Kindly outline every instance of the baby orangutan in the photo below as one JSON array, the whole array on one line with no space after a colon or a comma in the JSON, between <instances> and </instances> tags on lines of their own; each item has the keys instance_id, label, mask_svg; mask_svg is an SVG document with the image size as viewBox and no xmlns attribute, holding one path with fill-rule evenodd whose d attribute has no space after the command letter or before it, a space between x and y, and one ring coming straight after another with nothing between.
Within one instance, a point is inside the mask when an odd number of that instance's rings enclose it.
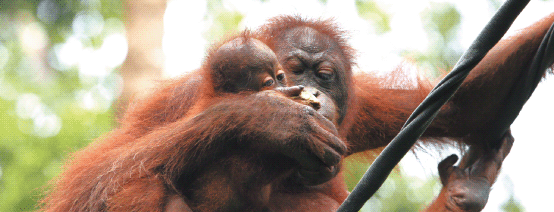
<instances>
[{"instance_id":1,"label":"baby orangutan","mask_svg":"<svg viewBox=\"0 0 554 212\"><path fill-rule=\"evenodd\" d=\"M241 135L229 138L228 142L236 144L237 146L208 162L202 172L196 174L190 179L183 180L185 194L188 206L194 211L266 211L272 187L272 182L292 179L285 179L294 171L297 166L294 160L270 149L264 149L264 140L253 142L247 142L249 146L240 147L245 142L240 142ZM281 93L295 101L315 108L319 108L319 102L314 95L304 90L302 86L286 87L286 78L274 52L262 42L256 39L249 32L245 32L240 35L229 40L211 50L208 55L203 66L206 74L216 87L213 88L216 95L247 95L266 90L274 90L278 92L268 92L268 95L281 95ZM261 151L242 151L242 150L258 149ZM257 149L257 143L262 143Z\"/></svg>"}]
</instances>

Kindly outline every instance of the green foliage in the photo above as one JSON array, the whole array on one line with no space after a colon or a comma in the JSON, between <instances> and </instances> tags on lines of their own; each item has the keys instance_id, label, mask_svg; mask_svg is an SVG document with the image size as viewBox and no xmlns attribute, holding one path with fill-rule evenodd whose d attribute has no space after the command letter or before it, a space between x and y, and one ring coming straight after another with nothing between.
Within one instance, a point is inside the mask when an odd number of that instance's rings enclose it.
<instances>
[{"instance_id":1,"label":"green foliage","mask_svg":"<svg viewBox=\"0 0 554 212\"><path fill-rule=\"evenodd\" d=\"M64 46L71 37L82 46L76 45L83 50L97 50L108 35L115 33L125 34L122 27L112 21L122 19L122 2L108 0L86 1L56 1L52 0L30 1L0 1L0 121L1 125L0 130L0 211L26 211L35 209L37 201L44 193L48 181L59 173L61 165L69 153L81 148L97 137L113 128L114 124L113 110L109 107L116 96L117 88L113 83L119 78L115 73L99 76L84 75L78 64L61 66L60 48ZM111 97L111 100L103 102L104 107L98 107L100 97ZM116 72L112 67L107 73ZM75 35L80 29L82 34Z\"/></svg>"},{"instance_id":2,"label":"green foliage","mask_svg":"<svg viewBox=\"0 0 554 212\"><path fill-rule=\"evenodd\" d=\"M419 211L429 204L438 193L441 187L440 182L434 179L429 180L425 180L414 177L408 177L403 175L397 170L391 173L391 174L374 196L365 204L361 211ZM346 175L345 178L348 189L351 191L368 168L370 163L357 161L360 158L351 157L346 159L344 163Z\"/></svg>"},{"instance_id":3,"label":"green foliage","mask_svg":"<svg viewBox=\"0 0 554 212\"><path fill-rule=\"evenodd\" d=\"M239 25L244 17L240 12L234 11L230 11L226 9L222 6L222 0L208 0L208 18L212 19L212 24L209 29L205 32L204 37L211 43L212 43L230 34L237 33L239 30Z\"/></svg>"},{"instance_id":4,"label":"green foliage","mask_svg":"<svg viewBox=\"0 0 554 212\"><path fill-rule=\"evenodd\" d=\"M458 11L453 4L449 3L436 3L432 2L429 9L428 8L422 12L422 19L425 24L425 28L430 28L439 33L446 41L450 41L456 37L455 30L460 23L460 19L461 17Z\"/></svg>"},{"instance_id":5,"label":"green foliage","mask_svg":"<svg viewBox=\"0 0 554 212\"><path fill-rule=\"evenodd\" d=\"M215 15L214 20L211 26L205 34L205 36L208 40L213 42L225 36L230 34L237 33L239 28L239 24L242 20L244 16L240 13L235 11L225 11L220 12Z\"/></svg>"},{"instance_id":6,"label":"green foliage","mask_svg":"<svg viewBox=\"0 0 554 212\"><path fill-rule=\"evenodd\" d=\"M387 32L391 30L390 25L390 16L385 10L381 9L375 1L367 0L357 0L355 1L358 14L359 16L371 22L376 32L380 34Z\"/></svg>"},{"instance_id":7,"label":"green foliage","mask_svg":"<svg viewBox=\"0 0 554 212\"><path fill-rule=\"evenodd\" d=\"M501 207L503 211L510 212L521 212L525 211L523 207L512 195Z\"/></svg>"},{"instance_id":8,"label":"green foliage","mask_svg":"<svg viewBox=\"0 0 554 212\"><path fill-rule=\"evenodd\" d=\"M424 10L421 14L421 18L426 32L427 32L430 45L425 52L419 52L415 51L411 52L403 52L404 56L415 59L420 64L427 70L431 70L435 77L451 69L455 64L463 52L459 45L459 41L457 40L458 30L461 20L461 16L459 12L452 3L437 3L431 2L430 7Z\"/></svg>"}]
</instances>

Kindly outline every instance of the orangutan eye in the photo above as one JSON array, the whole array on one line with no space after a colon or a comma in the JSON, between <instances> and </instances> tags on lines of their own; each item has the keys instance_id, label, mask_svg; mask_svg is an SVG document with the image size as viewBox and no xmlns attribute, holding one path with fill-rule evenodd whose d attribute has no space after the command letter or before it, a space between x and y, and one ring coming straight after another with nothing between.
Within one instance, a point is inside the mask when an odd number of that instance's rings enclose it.
<instances>
[{"instance_id":1,"label":"orangutan eye","mask_svg":"<svg viewBox=\"0 0 554 212\"><path fill-rule=\"evenodd\" d=\"M285 66L289 68L287 69L291 71L295 74L300 74L304 71L304 67L302 62L298 59L296 58L294 58L289 60L285 63L288 64Z\"/></svg>"},{"instance_id":2,"label":"orangutan eye","mask_svg":"<svg viewBox=\"0 0 554 212\"><path fill-rule=\"evenodd\" d=\"M283 81L285 79L285 75L283 71L281 70L280 69L277 73L276 78L278 81Z\"/></svg>"},{"instance_id":3,"label":"orangutan eye","mask_svg":"<svg viewBox=\"0 0 554 212\"><path fill-rule=\"evenodd\" d=\"M334 70L332 68L328 67L323 67L318 70L317 75L318 77L324 80L329 80L333 78L334 74Z\"/></svg>"},{"instance_id":4,"label":"orangutan eye","mask_svg":"<svg viewBox=\"0 0 554 212\"><path fill-rule=\"evenodd\" d=\"M282 81L284 78L284 74L280 74L276 76L276 78L278 81Z\"/></svg>"},{"instance_id":5,"label":"orangutan eye","mask_svg":"<svg viewBox=\"0 0 554 212\"><path fill-rule=\"evenodd\" d=\"M263 87L268 87L273 85L274 84L274 80L270 77L268 77L264 80L263 85Z\"/></svg>"}]
</instances>

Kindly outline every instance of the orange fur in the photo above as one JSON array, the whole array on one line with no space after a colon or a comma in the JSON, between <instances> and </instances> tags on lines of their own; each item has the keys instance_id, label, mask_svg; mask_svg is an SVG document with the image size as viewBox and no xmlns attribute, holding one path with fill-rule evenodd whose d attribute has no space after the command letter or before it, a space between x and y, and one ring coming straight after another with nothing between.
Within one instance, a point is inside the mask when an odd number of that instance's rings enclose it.
<instances>
[{"instance_id":1,"label":"orange fur","mask_svg":"<svg viewBox=\"0 0 554 212\"><path fill-rule=\"evenodd\" d=\"M205 69L200 69L179 79L165 81L149 96L131 105L123 119L119 128L97 140L86 148L73 154L64 166L63 171L52 183L50 192L42 202L42 211L164 211L171 200L185 194L195 180L204 179L198 176L216 176L206 182L207 188L197 190L210 199L224 200L232 198L237 184L239 189L245 188L244 181L236 182L233 176L242 173L235 171L233 166L222 166L219 162L250 170L244 173L248 177L257 172L266 174L267 179L260 179L261 204L280 211L334 211L348 194L340 172L327 182L312 187L286 182L287 177L298 170L298 163L290 158L269 160L277 163L268 165L264 162L253 161L251 151L258 151L260 157L280 155L287 152L276 148L283 144L270 143L281 137L307 142L288 146L301 146L316 153L323 152L320 142L331 146L335 131L321 122L315 122L318 127L310 128L301 134L294 134L287 130L300 129L314 123L306 121L320 120L317 114L306 117L305 108L278 94L271 95L267 92L259 94L244 93L219 95L214 92L214 83L207 75ZM345 111L345 117L337 128L341 138L347 138L348 154L365 151L386 145L399 129L411 112L429 91L429 85L424 81L417 81L416 85L383 87L380 78L366 74L352 76L351 69L354 63L355 52L347 45L343 32L329 20L308 20L295 17L284 16L273 19L260 29L261 39L276 52L280 41L276 39L283 33L298 26L309 27L331 38L340 48L340 56L346 67L343 73L348 90L346 103L340 109ZM424 136L429 137L457 137L467 143L486 142L467 138L486 131L486 123L495 117L495 108L502 104L514 81L523 72L545 31L554 20L553 14L514 37L503 41L496 46L475 69L453 99L445 106ZM196 201L183 197L178 199L188 203ZM446 197L442 194L435 202L445 201ZM210 202L199 202L207 208ZM246 163L232 163L235 159Z\"/></svg>"}]
</instances>

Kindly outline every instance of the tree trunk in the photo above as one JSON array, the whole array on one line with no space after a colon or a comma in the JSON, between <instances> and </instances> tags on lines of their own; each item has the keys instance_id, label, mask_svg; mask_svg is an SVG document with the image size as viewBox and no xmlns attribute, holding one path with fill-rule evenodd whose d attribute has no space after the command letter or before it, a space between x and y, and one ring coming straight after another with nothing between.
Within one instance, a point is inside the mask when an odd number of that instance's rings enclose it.
<instances>
[{"instance_id":1,"label":"tree trunk","mask_svg":"<svg viewBox=\"0 0 554 212\"><path fill-rule=\"evenodd\" d=\"M120 116L128 104L130 99L140 96L150 90L156 80L161 78L163 70L164 58L162 50L163 24L163 18L166 7L166 0L128 0L124 2L125 18L125 24L129 50L127 57L121 68L120 73L124 81L124 88L116 107L116 116Z\"/></svg>"}]
</instances>

